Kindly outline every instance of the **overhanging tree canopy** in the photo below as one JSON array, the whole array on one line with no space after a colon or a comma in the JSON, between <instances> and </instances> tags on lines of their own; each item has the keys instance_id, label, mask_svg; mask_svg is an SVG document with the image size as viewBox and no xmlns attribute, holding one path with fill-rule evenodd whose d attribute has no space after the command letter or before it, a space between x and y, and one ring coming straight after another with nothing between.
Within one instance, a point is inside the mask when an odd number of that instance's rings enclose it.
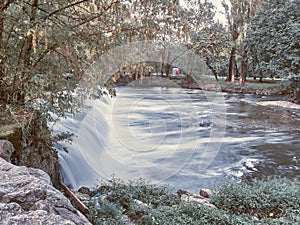
<instances>
[{"instance_id":1,"label":"overhanging tree canopy","mask_svg":"<svg viewBox=\"0 0 300 225\"><path fill-rule=\"evenodd\" d=\"M8 0L0 2L0 99L8 104L25 105L36 99L43 99L47 104L48 110L61 114L66 110L72 108L72 92L80 80L97 85L83 75L85 70L96 57L108 51L116 46L136 40L152 40L164 34L170 35L174 27L181 32L180 17L176 17L179 9L178 1L171 1L159 0L154 2L149 0L144 1L108 0L99 1L85 0L68 1L60 0L49 1L37 0ZM162 21L165 25L162 29L161 25Z\"/></svg>"}]
</instances>

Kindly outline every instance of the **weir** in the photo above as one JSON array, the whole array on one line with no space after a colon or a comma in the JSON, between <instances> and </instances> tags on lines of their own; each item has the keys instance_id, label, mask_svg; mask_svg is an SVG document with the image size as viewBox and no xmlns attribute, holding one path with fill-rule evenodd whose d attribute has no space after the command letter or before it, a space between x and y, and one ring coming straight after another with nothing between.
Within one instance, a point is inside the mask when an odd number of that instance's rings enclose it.
<instances>
[{"instance_id":1,"label":"weir","mask_svg":"<svg viewBox=\"0 0 300 225\"><path fill-rule=\"evenodd\" d=\"M256 103L261 100L253 95L240 96L235 94L225 94L226 104L226 109L213 113L212 108L224 107L219 101L209 102L206 94L199 90L194 90L175 88L141 88L123 87L117 89L117 97L113 98L107 96L86 102L83 112L74 115L69 115L55 126L56 131L68 131L75 134L72 144L63 142L56 146L59 152L59 157L64 183L70 187L76 189L82 186L92 187L98 184L102 179L110 179L113 174L117 177L125 180L142 178L155 183L168 184L172 187L197 192L200 187L211 188L229 177L237 179L246 176L259 176L276 172L281 173L288 170L287 176L296 176L299 166L295 164L298 158L300 145L298 133L291 133L290 130L298 129L298 125L294 122L286 126L287 121L279 123L281 116L280 112L265 108ZM220 118L226 118L226 113L228 117L225 138L220 135L222 128L219 123ZM278 127L271 127L274 119ZM68 149L68 153L62 149Z\"/></svg>"},{"instance_id":2,"label":"weir","mask_svg":"<svg viewBox=\"0 0 300 225\"><path fill-rule=\"evenodd\" d=\"M63 182L67 185L73 188L77 188L81 186L90 186L96 183L96 182L100 177L100 173L90 166L90 161L95 161L108 143L107 136L107 132L109 129L107 114L106 114L110 106L110 97L104 96L103 98L95 100L89 100L86 104L83 110L75 115L67 114L67 118L61 120L55 127L56 132L69 132L74 134L72 143L60 142L55 146L59 151L59 160L61 167L61 171L63 178Z\"/></svg>"},{"instance_id":3,"label":"weir","mask_svg":"<svg viewBox=\"0 0 300 225\"><path fill-rule=\"evenodd\" d=\"M93 186L102 179L109 179L113 173L118 177L126 180L140 178L148 179L154 182L163 182L174 176L184 167L188 165L191 159L198 161L196 167L200 165L201 155L206 148L210 136L212 120L210 107L203 94L198 96L198 101L194 102L185 90L174 88L165 89L159 88L142 89L122 88L118 90L118 97L114 98L107 96L94 100L89 100L86 104L83 111L74 116L70 114L56 126L54 130L74 133L73 144L61 143L57 145L64 183L73 188L77 188L81 186ZM68 152L64 151L64 147Z\"/></svg>"}]
</instances>

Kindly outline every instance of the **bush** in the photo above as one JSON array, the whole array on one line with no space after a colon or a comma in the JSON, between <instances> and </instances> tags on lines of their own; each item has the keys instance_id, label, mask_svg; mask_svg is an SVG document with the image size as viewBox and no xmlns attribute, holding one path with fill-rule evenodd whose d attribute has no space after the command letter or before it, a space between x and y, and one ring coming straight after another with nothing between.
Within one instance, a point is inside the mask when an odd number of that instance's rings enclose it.
<instances>
[{"instance_id":1,"label":"bush","mask_svg":"<svg viewBox=\"0 0 300 225\"><path fill-rule=\"evenodd\" d=\"M124 214L130 218L131 220L138 221L144 216L149 214L151 210L156 208L160 206L170 206L179 204L179 197L175 195L171 195L168 186L159 186L151 184L142 179L137 180L126 183L119 179L113 178L107 183L103 183L97 187L95 191L91 195L95 196L89 204L91 215L92 221L96 224L104 224L98 221L103 221L103 217L108 218L114 218L119 219L119 214ZM101 207L102 205L106 205L107 210L104 211ZM107 216L107 213L111 215L112 216Z\"/></svg>"},{"instance_id":2,"label":"bush","mask_svg":"<svg viewBox=\"0 0 300 225\"><path fill-rule=\"evenodd\" d=\"M250 183L243 182L239 183L234 183L232 182L225 184L217 190L216 194L211 197L211 201L219 208L229 213L238 215L243 214L247 214L255 216L259 218L278 218L282 217L289 218L291 215L298 214L297 211L300 207L300 184L297 180L293 182L285 179L274 179L266 181L255 180Z\"/></svg>"},{"instance_id":3,"label":"bush","mask_svg":"<svg viewBox=\"0 0 300 225\"><path fill-rule=\"evenodd\" d=\"M242 183L230 182L226 183L217 189L211 197L211 203L215 204L218 209L212 208L191 203L181 202L180 197L173 194L167 186L161 186L150 184L144 180L140 179L126 183L119 179L114 178L107 183L103 183L96 188L92 195L92 199L89 203L90 213L90 218L93 224L140 224L151 225L170 224L174 225L191 224L229 225L276 224L300 224L300 185L298 181L290 181L283 179L276 179L265 181L254 180L253 182L240 182Z\"/></svg>"},{"instance_id":4,"label":"bush","mask_svg":"<svg viewBox=\"0 0 300 225\"><path fill-rule=\"evenodd\" d=\"M189 224L197 224L202 225L206 224L215 225L221 225L244 224L252 224L249 216L245 215L239 216L227 214L225 211L217 209L210 208L205 206L201 206L191 203L189 204L182 205L177 208L161 207L155 210L151 214L151 216L147 217L144 224L172 224L176 225Z\"/></svg>"}]
</instances>

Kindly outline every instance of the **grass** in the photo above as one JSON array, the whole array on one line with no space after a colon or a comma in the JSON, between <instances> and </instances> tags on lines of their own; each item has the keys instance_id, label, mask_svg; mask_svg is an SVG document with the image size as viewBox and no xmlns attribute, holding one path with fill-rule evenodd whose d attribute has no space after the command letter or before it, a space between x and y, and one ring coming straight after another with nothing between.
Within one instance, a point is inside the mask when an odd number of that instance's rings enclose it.
<instances>
[{"instance_id":1,"label":"grass","mask_svg":"<svg viewBox=\"0 0 300 225\"><path fill-rule=\"evenodd\" d=\"M279 95L286 94L288 88L285 84L281 79L265 79L261 82L257 79L258 80L254 80L251 76L251 78L247 78L247 80L244 86L240 86L238 81L237 80L235 84L232 84L227 82L226 83L224 78L221 78L218 82L223 91L232 91L245 93L252 94L258 94L275 95Z\"/></svg>"},{"instance_id":2,"label":"grass","mask_svg":"<svg viewBox=\"0 0 300 225\"><path fill-rule=\"evenodd\" d=\"M189 224L204 224L217 225L222 224L226 225L253 224L300 224L300 182L281 179L276 179L261 181L255 180L250 183L244 182L239 183L233 182L226 183L214 191L210 199L211 203L215 205L217 209L193 203L183 203L178 195L173 194L167 186L160 186L151 184L143 180L125 182L114 177L113 179L98 186L92 194L92 198L88 203L90 211L90 219L93 224L145 224L158 225L170 224L174 225Z\"/></svg>"},{"instance_id":3,"label":"grass","mask_svg":"<svg viewBox=\"0 0 300 225\"><path fill-rule=\"evenodd\" d=\"M291 92L290 88L285 81L281 79L277 79L265 78L261 83L258 78L255 81L253 77L248 77L246 83L242 87L239 83L239 80L236 80L234 84L225 81L226 77L219 77L219 81L216 81L215 77L211 75L202 75L198 77L194 77L195 81L189 80L191 79L182 80L182 86L186 88L200 88L209 91L221 91L226 92L243 93L248 94L271 95L287 95Z\"/></svg>"}]
</instances>

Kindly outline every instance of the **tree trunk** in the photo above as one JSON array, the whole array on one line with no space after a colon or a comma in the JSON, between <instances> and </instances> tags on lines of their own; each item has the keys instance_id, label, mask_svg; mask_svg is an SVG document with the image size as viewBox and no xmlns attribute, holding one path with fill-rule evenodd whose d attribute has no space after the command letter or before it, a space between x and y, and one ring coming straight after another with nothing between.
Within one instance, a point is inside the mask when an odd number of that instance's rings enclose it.
<instances>
[{"instance_id":1,"label":"tree trunk","mask_svg":"<svg viewBox=\"0 0 300 225\"><path fill-rule=\"evenodd\" d=\"M239 77L239 72L237 64L237 62L235 59L235 78Z\"/></svg>"},{"instance_id":2,"label":"tree trunk","mask_svg":"<svg viewBox=\"0 0 300 225\"><path fill-rule=\"evenodd\" d=\"M219 81L218 77L218 73L213 72L215 73L214 74L216 81Z\"/></svg>"},{"instance_id":3,"label":"tree trunk","mask_svg":"<svg viewBox=\"0 0 300 225\"><path fill-rule=\"evenodd\" d=\"M296 88L295 91L295 98L294 102L296 103L300 103L300 88Z\"/></svg>"},{"instance_id":4,"label":"tree trunk","mask_svg":"<svg viewBox=\"0 0 300 225\"><path fill-rule=\"evenodd\" d=\"M228 76L226 80L232 83L234 83L235 79L234 81L235 77L235 57L236 49L234 46L231 50L230 57L229 68L228 72Z\"/></svg>"},{"instance_id":5,"label":"tree trunk","mask_svg":"<svg viewBox=\"0 0 300 225\"><path fill-rule=\"evenodd\" d=\"M165 72L167 77L169 77L171 69L171 65L169 64L165 64Z\"/></svg>"},{"instance_id":6,"label":"tree trunk","mask_svg":"<svg viewBox=\"0 0 300 225\"><path fill-rule=\"evenodd\" d=\"M28 35L26 40L25 43L25 47L24 57L23 59L24 67L27 68L30 66L30 61L31 55L33 51L32 41L33 37L32 35ZM32 24L34 23L36 19L36 15L38 4L38 0L32 0L31 7L30 24Z\"/></svg>"},{"instance_id":7,"label":"tree trunk","mask_svg":"<svg viewBox=\"0 0 300 225\"><path fill-rule=\"evenodd\" d=\"M2 45L3 47L3 42L2 38L3 40L4 26L4 14L3 16L4 12L2 11L0 11L0 49ZM0 61L0 78L1 80L4 75L3 67L3 63L4 62ZM1 56L0 60L2 58ZM1 86L1 82L0 84ZM2 90L1 91L2 93Z\"/></svg>"},{"instance_id":8,"label":"tree trunk","mask_svg":"<svg viewBox=\"0 0 300 225\"><path fill-rule=\"evenodd\" d=\"M66 186L61 182L59 182L61 187L65 193L66 195L67 196L72 199L73 202L75 206L79 211L85 215L88 215L89 211L89 209L75 194Z\"/></svg>"},{"instance_id":9,"label":"tree trunk","mask_svg":"<svg viewBox=\"0 0 300 225\"><path fill-rule=\"evenodd\" d=\"M4 76L4 69L1 55L0 57L0 88L0 98L1 100L5 100L6 98L6 93L5 86L6 86L3 80ZM1 11L0 14L0 51L3 44L3 39L2 41L4 29L4 18L3 13L5 13Z\"/></svg>"},{"instance_id":10,"label":"tree trunk","mask_svg":"<svg viewBox=\"0 0 300 225\"><path fill-rule=\"evenodd\" d=\"M259 62L258 64L258 59L256 55L254 55L253 60L252 71L254 71L255 72L254 77L254 78L252 79L257 80L257 78L259 78L261 73L259 71L259 74L256 73L258 72L254 70L256 69L253 69L258 66Z\"/></svg>"},{"instance_id":11,"label":"tree trunk","mask_svg":"<svg viewBox=\"0 0 300 225\"><path fill-rule=\"evenodd\" d=\"M23 65L24 71L22 74L22 77L17 79L16 75L15 74L12 90L12 94L14 95L15 101L17 101L21 104L25 103L24 102L25 97L24 93L19 93L25 90L24 84L30 79L30 75L31 59L33 48L32 43L33 37L32 35L28 35L25 40L24 43L23 51L21 49L21 52L23 52L22 58ZM30 24L33 24L36 20L36 16L38 5L39 0L32 0L31 5ZM16 80L22 81L17 84Z\"/></svg>"},{"instance_id":12,"label":"tree trunk","mask_svg":"<svg viewBox=\"0 0 300 225\"><path fill-rule=\"evenodd\" d=\"M162 61L160 70L161 76L162 77L163 77L164 71L164 63Z\"/></svg>"},{"instance_id":13,"label":"tree trunk","mask_svg":"<svg viewBox=\"0 0 300 225\"><path fill-rule=\"evenodd\" d=\"M160 64L161 68L160 66L161 77L163 77L163 75L165 71L164 72L165 68L165 58L166 56L165 55L166 53L164 49L164 53L162 55L161 62L161 66Z\"/></svg>"},{"instance_id":14,"label":"tree trunk","mask_svg":"<svg viewBox=\"0 0 300 225\"><path fill-rule=\"evenodd\" d=\"M210 61L208 57L206 56L205 60L206 64L210 70L212 70L213 73L215 77L216 81L219 81L218 76L218 72L210 63Z\"/></svg>"},{"instance_id":15,"label":"tree trunk","mask_svg":"<svg viewBox=\"0 0 300 225\"><path fill-rule=\"evenodd\" d=\"M156 61L155 64L155 71L157 77L159 73L159 65Z\"/></svg>"},{"instance_id":16,"label":"tree trunk","mask_svg":"<svg viewBox=\"0 0 300 225\"><path fill-rule=\"evenodd\" d=\"M263 74L260 70L259 75L260 75L259 80L261 83L263 79Z\"/></svg>"},{"instance_id":17,"label":"tree trunk","mask_svg":"<svg viewBox=\"0 0 300 225\"><path fill-rule=\"evenodd\" d=\"M240 81L240 85L244 86L246 81L248 66L248 59L247 52L244 47L243 52L241 66L241 72Z\"/></svg>"},{"instance_id":18,"label":"tree trunk","mask_svg":"<svg viewBox=\"0 0 300 225\"><path fill-rule=\"evenodd\" d=\"M236 52L236 41L238 38L237 26L235 22L233 20L231 27L231 38L234 45L231 50L230 55L229 69L228 74L227 81L231 81L229 82L233 83L235 82L235 68L236 62L235 58Z\"/></svg>"},{"instance_id":19,"label":"tree trunk","mask_svg":"<svg viewBox=\"0 0 300 225\"><path fill-rule=\"evenodd\" d=\"M168 50L167 53L167 57L166 62L167 62L165 66L165 71L167 79L168 78L170 77L171 67L172 67L171 64L170 60L171 54L170 50Z\"/></svg>"},{"instance_id":20,"label":"tree trunk","mask_svg":"<svg viewBox=\"0 0 300 225\"><path fill-rule=\"evenodd\" d=\"M3 41L5 30L3 29L5 29L4 25L5 15L7 8L15 1L13 0L10 0L6 1L2 1L0 4L0 51L3 47L4 39ZM5 62L2 60L4 60L1 56L0 59L0 92L1 94L0 99L5 99L6 101L7 88L5 84L5 82L3 82L3 77L5 76L4 67Z\"/></svg>"}]
</instances>

